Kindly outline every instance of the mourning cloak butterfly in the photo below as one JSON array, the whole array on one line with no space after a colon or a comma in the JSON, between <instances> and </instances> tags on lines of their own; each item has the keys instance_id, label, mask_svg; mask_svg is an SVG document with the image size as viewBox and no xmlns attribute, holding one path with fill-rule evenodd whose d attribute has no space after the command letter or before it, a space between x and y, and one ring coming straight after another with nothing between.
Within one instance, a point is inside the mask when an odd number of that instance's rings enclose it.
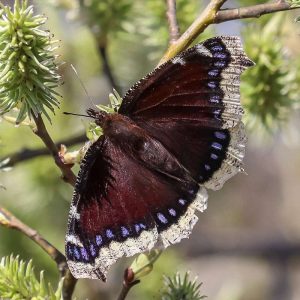
<instances>
[{"instance_id":1,"label":"mourning cloak butterfly","mask_svg":"<svg viewBox=\"0 0 300 300\"><path fill-rule=\"evenodd\" d=\"M195 214L196 210L203 211L206 207L207 198L206 187L215 190L221 188L225 181L241 170L246 140L241 119L243 112L240 103L239 85L241 73L254 63L245 55L239 38L226 36L209 39L187 50L159 67L137 83L127 92L117 113L111 114L89 108L88 113L103 130L103 134L88 150L81 164L70 209L66 239L66 254L70 270L76 278L100 278L104 280L108 269L118 258L146 251L154 247L158 243L166 247L188 237L198 218Z\"/></svg>"}]
</instances>

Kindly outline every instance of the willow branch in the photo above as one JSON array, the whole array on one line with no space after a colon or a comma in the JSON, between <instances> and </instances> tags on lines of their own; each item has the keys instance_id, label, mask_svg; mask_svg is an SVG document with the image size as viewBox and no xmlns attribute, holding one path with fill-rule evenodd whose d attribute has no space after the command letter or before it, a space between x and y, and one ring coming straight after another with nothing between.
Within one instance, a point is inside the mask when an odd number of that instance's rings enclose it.
<instances>
[{"instance_id":1,"label":"willow branch","mask_svg":"<svg viewBox=\"0 0 300 300\"><path fill-rule=\"evenodd\" d=\"M0 224L8 228L16 229L21 232L27 236L37 244L56 262L59 267L60 273L66 266L66 261L64 255L52 245L47 241L35 230L26 225L7 210L1 207L0 208Z\"/></svg>"},{"instance_id":2,"label":"willow branch","mask_svg":"<svg viewBox=\"0 0 300 300\"><path fill-rule=\"evenodd\" d=\"M0 158L0 162L9 157L9 162L3 167L12 167L19 163L23 162L42 156L50 155L49 151L47 148L43 148L31 149L24 148L14 153L9 154L2 158ZM80 135L73 137L69 139L60 141L56 143L55 144L58 149L59 149L61 145L66 145L64 146L68 147L81 143L85 142L87 139L86 134L80 134Z\"/></svg>"},{"instance_id":3,"label":"willow branch","mask_svg":"<svg viewBox=\"0 0 300 300\"><path fill-rule=\"evenodd\" d=\"M56 263L59 271L62 277L64 276L63 291L63 296L65 300L71 299L75 286L77 280L73 277L68 268L66 260L64 255L50 243L45 239L35 230L25 224L10 212L4 208L0 207L0 225L9 228L14 229L19 231L28 237L32 240L44 250Z\"/></svg>"},{"instance_id":4,"label":"willow branch","mask_svg":"<svg viewBox=\"0 0 300 300\"><path fill-rule=\"evenodd\" d=\"M224 10L220 10L217 14L214 23L220 23L232 20L242 19L249 18L258 18L262 16L263 15L272 13L282 11L290 10L300 8L298 7L291 7L291 3L290 5L287 1L276 1L278 2L261 4L246 7Z\"/></svg>"},{"instance_id":5,"label":"willow branch","mask_svg":"<svg viewBox=\"0 0 300 300\"><path fill-rule=\"evenodd\" d=\"M75 185L76 177L74 173L73 173L71 169L72 165L69 165L65 164L59 154L59 150L58 148L51 138L48 132L42 119L41 114L36 117L33 113L34 122L35 120L36 127L33 131L44 143L50 152L56 164L60 169L62 173L62 176L63 180L67 182L73 186Z\"/></svg>"},{"instance_id":6,"label":"willow branch","mask_svg":"<svg viewBox=\"0 0 300 300\"><path fill-rule=\"evenodd\" d=\"M159 65L165 62L187 48L209 25L214 24L220 23L228 21L249 18L257 18L263 15L277 12L282 11L290 10L300 8L298 7L292 7L288 1L280 0L274 2L262 4L239 8L221 10L221 6L223 5L225 1L219 0L212 0L207 6L202 13L182 35L175 43L171 44L165 53L163 57L159 63Z\"/></svg>"},{"instance_id":7,"label":"willow branch","mask_svg":"<svg viewBox=\"0 0 300 300\"><path fill-rule=\"evenodd\" d=\"M119 89L119 87L114 77L108 60L107 51L107 47L100 44L98 48L100 56L102 60L103 66L103 71L108 80L111 87L114 88Z\"/></svg>"},{"instance_id":8,"label":"willow branch","mask_svg":"<svg viewBox=\"0 0 300 300\"><path fill-rule=\"evenodd\" d=\"M176 0L166 0L167 5L167 9L166 14L169 26L170 44L172 44L176 42L180 35L179 30L179 28L176 16Z\"/></svg>"},{"instance_id":9,"label":"willow branch","mask_svg":"<svg viewBox=\"0 0 300 300\"><path fill-rule=\"evenodd\" d=\"M197 37L201 33L211 24L213 23L217 13L221 7L227 0L211 0L207 6L204 10L181 36L177 41L170 45L163 57L159 63L160 65L187 48Z\"/></svg>"},{"instance_id":10,"label":"willow branch","mask_svg":"<svg viewBox=\"0 0 300 300\"><path fill-rule=\"evenodd\" d=\"M138 281L128 284L123 283L121 292L120 293L117 299L118 300L124 300L132 287L139 283L139 281Z\"/></svg>"}]
</instances>

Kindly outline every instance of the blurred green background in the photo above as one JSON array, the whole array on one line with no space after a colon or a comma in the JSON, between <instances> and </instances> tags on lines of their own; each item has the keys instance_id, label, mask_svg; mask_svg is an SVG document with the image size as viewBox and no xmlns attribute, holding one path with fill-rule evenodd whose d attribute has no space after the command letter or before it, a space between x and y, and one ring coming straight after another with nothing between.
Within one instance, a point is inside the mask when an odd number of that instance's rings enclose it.
<instances>
[{"instance_id":1,"label":"blurred green background","mask_svg":"<svg viewBox=\"0 0 300 300\"><path fill-rule=\"evenodd\" d=\"M210 27L199 37L198 42L216 34L242 35L247 54L257 65L243 75L242 102L246 111L245 118L249 137L245 162L245 168L248 175L241 174L228 181L222 190L209 193L208 211L201 214L190 238L165 251L155 265L154 271L132 290L128 299L159 299L159 293L162 288L162 274L172 275L177 271L191 270L192 277L197 275L199 282L203 282L202 291L210 300L299 299L300 291L300 203L299 199L300 159L299 109L300 49L300 24L293 21L299 14L298 10L287 13L280 13L256 19L229 22ZM52 118L52 125L45 121L48 129L54 141L64 140L84 134L89 122L82 118L63 115L63 111L83 113L91 104L69 64L75 66L91 97L97 103L107 103L112 87L100 50L106 53L117 90L122 94L135 82L154 68L168 45L168 33L164 1L112 1L81 1L82 9L76 0L50 0L46 1L32 1L37 12L46 14L49 18L45 28L50 30L59 41L60 48L56 51L62 64L60 69L64 82L59 91L63 96L61 107ZM42 156L14 166L9 172L0 172L0 182L6 189L0 189L0 205L10 210L20 219L40 233L60 250L64 252L64 238L70 201L72 197L72 188L60 179L60 172L49 156ZM18 232L0 227L0 257L15 254L26 260L33 258L36 271L45 270L47 280L57 283L58 274L55 263L35 244ZM132 259L123 259L111 268L107 283L89 280L80 280L75 291L76 299L114 299L121 286L123 271ZM25 126L16 127L3 120L0 124L0 159L25 148L33 149L43 147L41 141ZM182 32L193 21L207 1L178 0L178 18ZM230 1L224 7L232 7L256 4L264 1ZM14 1L1 1L5 4L10 4ZM79 149L79 144L69 149ZM78 166L74 166L74 172L78 172Z\"/></svg>"}]
</instances>

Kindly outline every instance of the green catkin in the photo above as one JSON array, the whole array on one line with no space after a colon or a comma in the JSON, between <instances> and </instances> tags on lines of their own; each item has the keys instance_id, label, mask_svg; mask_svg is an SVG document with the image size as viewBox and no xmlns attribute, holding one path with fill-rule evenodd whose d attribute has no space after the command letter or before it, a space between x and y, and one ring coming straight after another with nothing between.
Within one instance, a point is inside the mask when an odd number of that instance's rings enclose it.
<instances>
[{"instance_id":1,"label":"green catkin","mask_svg":"<svg viewBox=\"0 0 300 300\"><path fill-rule=\"evenodd\" d=\"M15 108L20 109L16 121L17 124L21 122L27 117L31 118L33 114L44 114L50 121L50 117L47 112L46 108L54 112L54 107L59 105L58 97L61 97L54 89L58 87L61 83L61 77L58 73L58 69L55 60L56 56L53 53L57 41L52 40L52 36L49 31L39 28L46 22L47 18L41 15L34 15L33 6L28 6L28 1L16 1L13 9L0 3L0 115L4 114Z\"/></svg>"}]
</instances>

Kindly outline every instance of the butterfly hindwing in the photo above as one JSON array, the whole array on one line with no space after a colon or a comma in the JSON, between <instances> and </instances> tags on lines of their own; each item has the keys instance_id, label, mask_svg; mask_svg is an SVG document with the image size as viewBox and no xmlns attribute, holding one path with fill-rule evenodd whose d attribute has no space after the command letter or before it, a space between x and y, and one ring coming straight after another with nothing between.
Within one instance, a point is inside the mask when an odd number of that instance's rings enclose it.
<instances>
[{"instance_id":1,"label":"butterfly hindwing","mask_svg":"<svg viewBox=\"0 0 300 300\"><path fill-rule=\"evenodd\" d=\"M143 166L142 162L133 158L107 138L102 137L89 148L82 163L75 190L71 207L66 238L66 252L68 263L73 275L77 278L104 278L108 268L121 256L129 256L151 249L159 241L166 247L171 243L179 242L181 238L188 237L191 230L197 219L193 212L197 209L201 210L205 209L206 195L205 190L198 187L195 183L191 182L191 188L176 188L176 180Z\"/></svg>"}]
</instances>

